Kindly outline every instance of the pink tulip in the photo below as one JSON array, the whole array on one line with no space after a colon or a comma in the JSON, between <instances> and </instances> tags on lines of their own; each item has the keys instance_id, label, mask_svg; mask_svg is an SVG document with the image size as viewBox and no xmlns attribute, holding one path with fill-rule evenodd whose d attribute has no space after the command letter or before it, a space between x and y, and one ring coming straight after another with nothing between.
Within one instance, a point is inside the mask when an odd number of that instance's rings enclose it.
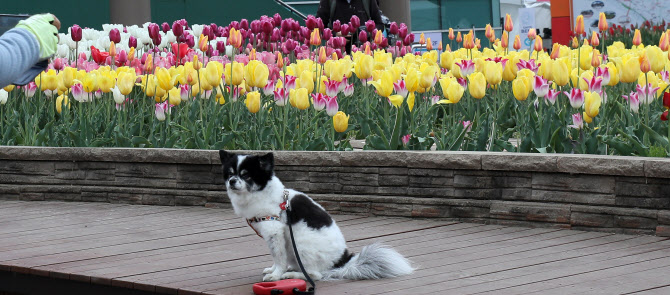
<instances>
[{"instance_id":1,"label":"pink tulip","mask_svg":"<svg viewBox=\"0 0 670 295\"><path fill-rule=\"evenodd\" d=\"M189 95L190 85L186 84L184 85L180 85L180 97L182 101L186 101L189 97Z\"/></svg>"},{"instance_id":2,"label":"pink tulip","mask_svg":"<svg viewBox=\"0 0 670 295\"><path fill-rule=\"evenodd\" d=\"M402 144L406 146L408 144L411 137L411 134L408 134L401 137Z\"/></svg>"},{"instance_id":3,"label":"pink tulip","mask_svg":"<svg viewBox=\"0 0 670 295\"><path fill-rule=\"evenodd\" d=\"M59 58L55 58L53 62L52 63L53 68L58 71L63 70L64 68L64 63L63 59Z\"/></svg>"},{"instance_id":4,"label":"pink tulip","mask_svg":"<svg viewBox=\"0 0 670 295\"><path fill-rule=\"evenodd\" d=\"M470 121L461 121L461 122L463 126L466 131L466 133L471 131L472 127L472 122Z\"/></svg>"},{"instance_id":5,"label":"pink tulip","mask_svg":"<svg viewBox=\"0 0 670 295\"><path fill-rule=\"evenodd\" d=\"M549 89L547 94L545 97L546 101L552 105L554 105L560 92L561 91L558 91L553 89Z\"/></svg>"},{"instance_id":6,"label":"pink tulip","mask_svg":"<svg viewBox=\"0 0 670 295\"><path fill-rule=\"evenodd\" d=\"M89 94L87 93L83 90L83 86L80 82L76 84L72 85L71 89L70 89L74 99L80 102L87 102L89 99Z\"/></svg>"},{"instance_id":7,"label":"pink tulip","mask_svg":"<svg viewBox=\"0 0 670 295\"><path fill-rule=\"evenodd\" d=\"M337 100L337 97L326 96L326 113L331 117L332 117L336 114L337 114L339 108Z\"/></svg>"},{"instance_id":8,"label":"pink tulip","mask_svg":"<svg viewBox=\"0 0 670 295\"><path fill-rule=\"evenodd\" d=\"M638 113L639 111L640 100L639 99L639 94L635 92L631 92L630 95L631 96L622 95L623 98L629 102L629 104L630 108L633 113Z\"/></svg>"},{"instance_id":9,"label":"pink tulip","mask_svg":"<svg viewBox=\"0 0 670 295\"><path fill-rule=\"evenodd\" d=\"M345 96L346 97L350 97L354 92L354 86L353 84L350 84L346 85L343 91L343 93Z\"/></svg>"},{"instance_id":10,"label":"pink tulip","mask_svg":"<svg viewBox=\"0 0 670 295\"><path fill-rule=\"evenodd\" d=\"M469 60L460 60L462 61L456 63L460 68L461 75L462 77L466 77L475 71L475 65L473 61Z\"/></svg>"},{"instance_id":11,"label":"pink tulip","mask_svg":"<svg viewBox=\"0 0 670 295\"><path fill-rule=\"evenodd\" d=\"M535 76L534 87L534 91L539 98L545 97L548 93L550 84L549 85L548 81L540 76Z\"/></svg>"},{"instance_id":12,"label":"pink tulip","mask_svg":"<svg viewBox=\"0 0 670 295\"><path fill-rule=\"evenodd\" d=\"M389 33L393 35L397 35L399 31L399 28L396 22L393 22L390 24Z\"/></svg>"},{"instance_id":13,"label":"pink tulip","mask_svg":"<svg viewBox=\"0 0 670 295\"><path fill-rule=\"evenodd\" d=\"M596 69L595 77L596 76L601 77L602 79L602 85L608 85L610 81L611 78L609 68L607 67L600 67Z\"/></svg>"},{"instance_id":14,"label":"pink tulip","mask_svg":"<svg viewBox=\"0 0 670 295\"><path fill-rule=\"evenodd\" d=\"M350 23L352 27L357 29L361 25L359 16L353 15L352 16L350 20Z\"/></svg>"},{"instance_id":15,"label":"pink tulip","mask_svg":"<svg viewBox=\"0 0 670 295\"><path fill-rule=\"evenodd\" d=\"M651 83L650 83L643 87L638 84L636 87L637 92L639 96L640 102L647 105L652 103L656 97L656 92L661 88L659 87L653 87Z\"/></svg>"},{"instance_id":16,"label":"pink tulip","mask_svg":"<svg viewBox=\"0 0 670 295\"><path fill-rule=\"evenodd\" d=\"M351 33L350 28L351 28L349 24L342 24L341 27L341 31L340 31L342 35L346 36L347 35L350 33Z\"/></svg>"},{"instance_id":17,"label":"pink tulip","mask_svg":"<svg viewBox=\"0 0 670 295\"><path fill-rule=\"evenodd\" d=\"M338 20L337 20L333 22L332 26L332 30L336 33L340 32L341 28L341 22Z\"/></svg>"},{"instance_id":18,"label":"pink tulip","mask_svg":"<svg viewBox=\"0 0 670 295\"><path fill-rule=\"evenodd\" d=\"M658 74L662 77L660 78L667 83L670 83L670 73L667 71L662 71Z\"/></svg>"},{"instance_id":19,"label":"pink tulip","mask_svg":"<svg viewBox=\"0 0 670 295\"><path fill-rule=\"evenodd\" d=\"M374 32L372 31L376 28L374 20L371 20L371 19L365 22L366 31L367 30L369 32Z\"/></svg>"},{"instance_id":20,"label":"pink tulip","mask_svg":"<svg viewBox=\"0 0 670 295\"><path fill-rule=\"evenodd\" d=\"M441 98L440 96L436 95L432 96L431 95L430 101L431 99L431 105L434 105L438 103Z\"/></svg>"},{"instance_id":21,"label":"pink tulip","mask_svg":"<svg viewBox=\"0 0 670 295\"><path fill-rule=\"evenodd\" d=\"M312 94L313 104L315 110L318 111L323 110L326 106L326 101L327 103L326 96L321 93L316 93L318 94Z\"/></svg>"},{"instance_id":22,"label":"pink tulip","mask_svg":"<svg viewBox=\"0 0 670 295\"><path fill-rule=\"evenodd\" d=\"M401 24L399 29L398 30L398 36L400 39L404 39L407 35L408 34L408 30L407 26L403 23L404 24Z\"/></svg>"},{"instance_id":23,"label":"pink tulip","mask_svg":"<svg viewBox=\"0 0 670 295\"><path fill-rule=\"evenodd\" d=\"M330 80L330 81L324 83L326 87L326 95L332 97L334 97L338 95L339 91L339 87L342 82L338 82L334 80Z\"/></svg>"},{"instance_id":24,"label":"pink tulip","mask_svg":"<svg viewBox=\"0 0 670 295\"><path fill-rule=\"evenodd\" d=\"M296 77L289 75L285 75L283 80L284 88L286 88L288 90L295 89L296 87Z\"/></svg>"},{"instance_id":25,"label":"pink tulip","mask_svg":"<svg viewBox=\"0 0 670 295\"><path fill-rule=\"evenodd\" d=\"M583 78L583 80L585 80L588 85L588 88L590 92L596 92L601 93L602 91L602 78L597 76L593 76L590 80Z\"/></svg>"},{"instance_id":26,"label":"pink tulip","mask_svg":"<svg viewBox=\"0 0 670 295\"><path fill-rule=\"evenodd\" d=\"M580 114L579 112L572 115L573 123L572 125L569 125L567 126L578 130L583 128L583 119L581 113Z\"/></svg>"},{"instance_id":27,"label":"pink tulip","mask_svg":"<svg viewBox=\"0 0 670 295\"><path fill-rule=\"evenodd\" d=\"M172 27L172 31L175 36L178 37L182 36L184 32L184 29L181 23L177 21L174 21Z\"/></svg>"},{"instance_id":28,"label":"pink tulip","mask_svg":"<svg viewBox=\"0 0 670 295\"><path fill-rule=\"evenodd\" d=\"M584 103L584 95L582 91L583 90L573 88L569 93L567 92L563 92L568 96L571 106L575 109L581 108Z\"/></svg>"},{"instance_id":29,"label":"pink tulip","mask_svg":"<svg viewBox=\"0 0 670 295\"><path fill-rule=\"evenodd\" d=\"M115 65L119 67L124 66L128 60L127 52L124 50L120 50L116 57L115 61Z\"/></svg>"},{"instance_id":30,"label":"pink tulip","mask_svg":"<svg viewBox=\"0 0 670 295\"><path fill-rule=\"evenodd\" d=\"M161 26L161 28L164 34L165 33L166 33L171 29L170 26L167 22L164 22Z\"/></svg>"},{"instance_id":31,"label":"pink tulip","mask_svg":"<svg viewBox=\"0 0 670 295\"><path fill-rule=\"evenodd\" d=\"M275 103L279 106L285 106L289 98L289 90L285 88L281 88L273 91Z\"/></svg>"},{"instance_id":32,"label":"pink tulip","mask_svg":"<svg viewBox=\"0 0 670 295\"><path fill-rule=\"evenodd\" d=\"M315 27L316 29L317 25L316 18L312 15L308 15L307 19L305 21L306 27L307 27L309 31L312 31Z\"/></svg>"},{"instance_id":33,"label":"pink tulip","mask_svg":"<svg viewBox=\"0 0 670 295\"><path fill-rule=\"evenodd\" d=\"M333 35L332 32L332 30L328 28L326 28L325 30L324 28L322 39L325 41L327 41L331 39Z\"/></svg>"},{"instance_id":34,"label":"pink tulip","mask_svg":"<svg viewBox=\"0 0 670 295\"><path fill-rule=\"evenodd\" d=\"M158 36L160 36L159 31L160 30L158 25L154 23L150 23L152 24L149 24L148 29L149 35L151 39L155 39Z\"/></svg>"},{"instance_id":35,"label":"pink tulip","mask_svg":"<svg viewBox=\"0 0 670 295\"><path fill-rule=\"evenodd\" d=\"M281 24L282 20L282 18L280 14L279 13L275 13L273 17L273 26L277 27L278 26Z\"/></svg>"},{"instance_id":36,"label":"pink tulip","mask_svg":"<svg viewBox=\"0 0 670 295\"><path fill-rule=\"evenodd\" d=\"M519 70L524 69L528 69L532 71L537 74L538 69L541 64L536 64L534 59L528 60L530 61L520 60L517 64L517 66Z\"/></svg>"},{"instance_id":37,"label":"pink tulip","mask_svg":"<svg viewBox=\"0 0 670 295\"><path fill-rule=\"evenodd\" d=\"M273 94L275 86L275 82L270 80L269 80L265 86L263 87L263 91L264 95L268 96L272 94Z\"/></svg>"},{"instance_id":38,"label":"pink tulip","mask_svg":"<svg viewBox=\"0 0 670 295\"><path fill-rule=\"evenodd\" d=\"M367 32L365 31L361 31L359 34L358 38L360 42L366 42L368 38Z\"/></svg>"},{"instance_id":39,"label":"pink tulip","mask_svg":"<svg viewBox=\"0 0 670 295\"><path fill-rule=\"evenodd\" d=\"M34 95L37 89L37 86L35 82L31 82L24 86L24 93L27 98L32 98Z\"/></svg>"},{"instance_id":40,"label":"pink tulip","mask_svg":"<svg viewBox=\"0 0 670 295\"><path fill-rule=\"evenodd\" d=\"M399 80L395 82L394 83L394 89L396 93L404 98L406 98L408 94L408 90L407 90L405 81L403 80Z\"/></svg>"},{"instance_id":41,"label":"pink tulip","mask_svg":"<svg viewBox=\"0 0 670 295\"><path fill-rule=\"evenodd\" d=\"M166 112L170 112L169 111L168 101L166 101L162 103L156 103L155 106L155 114L156 118L160 121L164 121L166 118Z\"/></svg>"}]
</instances>

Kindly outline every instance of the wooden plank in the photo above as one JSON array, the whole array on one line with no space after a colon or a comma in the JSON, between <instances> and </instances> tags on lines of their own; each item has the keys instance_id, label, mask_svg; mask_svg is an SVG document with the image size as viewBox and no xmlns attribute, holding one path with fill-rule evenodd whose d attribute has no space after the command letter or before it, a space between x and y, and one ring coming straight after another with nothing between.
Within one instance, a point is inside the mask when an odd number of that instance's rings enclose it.
<instances>
[{"instance_id":1,"label":"wooden plank","mask_svg":"<svg viewBox=\"0 0 670 295\"><path fill-rule=\"evenodd\" d=\"M670 285L669 285L661 287L645 290L637 292L631 293L626 294L626 295L630 294L641 295L665 295L670 294Z\"/></svg>"}]
</instances>

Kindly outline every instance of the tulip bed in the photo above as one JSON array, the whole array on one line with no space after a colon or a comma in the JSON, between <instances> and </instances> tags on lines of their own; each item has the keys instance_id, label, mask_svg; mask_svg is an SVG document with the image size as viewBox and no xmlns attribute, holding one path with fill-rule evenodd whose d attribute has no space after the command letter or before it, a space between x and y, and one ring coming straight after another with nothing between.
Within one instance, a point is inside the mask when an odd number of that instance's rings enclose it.
<instances>
[{"instance_id":1,"label":"tulip bed","mask_svg":"<svg viewBox=\"0 0 670 295\"><path fill-rule=\"evenodd\" d=\"M311 15L304 25L277 15L250 21L244 20L226 25L188 25L187 21L127 27L106 24L101 31L71 27L68 34L61 34L58 53L47 70L27 86L0 89L0 145L154 147L211 149L350 150L352 139L365 139L365 149L458 150L658 156L670 155L668 116L670 105L669 82L669 32L662 33L657 45L642 45L637 31L629 47L618 41L606 47L598 43L607 37L607 21L601 21L600 35L586 36L582 20L578 19L572 48L555 43L549 54L538 41L532 50L507 50L513 24L508 16L500 40L487 28L488 48L471 33L456 36L450 31L449 44L434 49L421 34L418 44L428 44L423 54L412 53L415 36L402 24L393 23L385 36L373 23L361 24L355 16L348 24L334 23L331 30ZM346 36L359 37L350 54L345 54ZM542 40L531 31L531 39ZM517 35L513 47L521 45Z\"/></svg>"}]
</instances>

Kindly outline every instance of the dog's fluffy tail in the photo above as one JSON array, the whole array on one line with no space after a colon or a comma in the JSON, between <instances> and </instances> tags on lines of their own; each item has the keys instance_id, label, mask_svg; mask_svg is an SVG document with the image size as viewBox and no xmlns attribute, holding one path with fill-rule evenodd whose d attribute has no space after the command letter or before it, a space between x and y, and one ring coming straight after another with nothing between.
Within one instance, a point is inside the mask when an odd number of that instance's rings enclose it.
<instances>
[{"instance_id":1,"label":"dog's fluffy tail","mask_svg":"<svg viewBox=\"0 0 670 295\"><path fill-rule=\"evenodd\" d=\"M364 247L360 253L353 256L350 261L346 263L343 267L334 269L325 275L324 279L329 280L341 279L358 280L390 278L410 274L415 270L406 258L392 248L375 243Z\"/></svg>"}]
</instances>

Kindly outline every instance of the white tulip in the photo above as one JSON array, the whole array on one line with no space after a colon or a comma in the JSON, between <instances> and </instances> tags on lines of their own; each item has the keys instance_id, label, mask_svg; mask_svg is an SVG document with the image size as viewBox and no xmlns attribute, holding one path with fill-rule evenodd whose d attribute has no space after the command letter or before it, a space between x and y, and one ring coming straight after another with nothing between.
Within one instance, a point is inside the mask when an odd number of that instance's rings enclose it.
<instances>
[{"instance_id":1,"label":"white tulip","mask_svg":"<svg viewBox=\"0 0 670 295\"><path fill-rule=\"evenodd\" d=\"M0 89L0 105L2 105L6 104L8 97L8 92L3 89Z\"/></svg>"}]
</instances>

